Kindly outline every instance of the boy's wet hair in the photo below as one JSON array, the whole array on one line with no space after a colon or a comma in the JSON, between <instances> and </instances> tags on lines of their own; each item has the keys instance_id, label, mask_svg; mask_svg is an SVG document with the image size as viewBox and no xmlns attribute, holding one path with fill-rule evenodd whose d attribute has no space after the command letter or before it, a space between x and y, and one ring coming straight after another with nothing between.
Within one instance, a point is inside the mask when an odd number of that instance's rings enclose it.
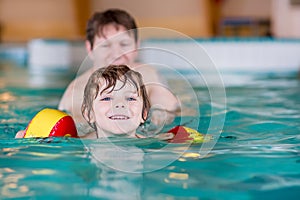
<instances>
[{"instance_id":1,"label":"boy's wet hair","mask_svg":"<svg viewBox=\"0 0 300 200\"><path fill-rule=\"evenodd\" d=\"M94 45L94 40L96 35L106 37L103 33L103 28L107 25L111 24L115 26L116 30L118 30L119 26L123 26L127 30L133 32L135 41L136 43L138 39L138 36L137 27L134 19L130 14L123 10L117 9L110 9L103 12L95 12L92 16L88 21L86 29L86 39L90 42L91 46L92 49Z\"/></svg>"},{"instance_id":2,"label":"boy's wet hair","mask_svg":"<svg viewBox=\"0 0 300 200\"><path fill-rule=\"evenodd\" d=\"M150 106L149 98L147 94L145 86L143 82L142 77L140 73L130 69L127 65L109 65L108 67L100 68L93 73L90 77L86 85L84 92L84 96L82 105L81 109L83 116L87 121L90 125L90 126L96 130L96 127L94 123L91 123L91 112L94 112L92 106L94 101L99 93L101 94L106 91L109 93L114 91L116 84L118 80L124 83L120 89L125 86L125 84L129 83L133 85L136 89L138 93L138 95L142 97L143 101L142 117L145 122L147 116L144 114L149 112ZM103 83L105 83L106 87L100 91Z\"/></svg>"}]
</instances>

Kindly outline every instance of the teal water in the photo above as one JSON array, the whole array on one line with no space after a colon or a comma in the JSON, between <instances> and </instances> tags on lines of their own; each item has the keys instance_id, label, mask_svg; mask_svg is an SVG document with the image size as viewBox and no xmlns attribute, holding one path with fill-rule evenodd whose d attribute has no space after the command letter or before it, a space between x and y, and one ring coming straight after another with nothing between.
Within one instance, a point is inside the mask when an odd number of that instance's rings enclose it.
<instances>
[{"instance_id":1,"label":"teal water","mask_svg":"<svg viewBox=\"0 0 300 200\"><path fill-rule=\"evenodd\" d=\"M83 141L79 139L66 138L28 139L13 139L17 131L25 128L29 120L40 110L45 107L56 107L66 85L70 80L72 76L64 75L43 75L44 84L37 84L40 80L23 69L17 68L13 71L6 65L2 65L0 73L0 145L1 149L0 170L0 199L194 199L299 199L300 188L300 82L295 72L275 73L224 73L227 106L225 112L226 116L223 130L214 147L204 158L199 158L199 150L202 144L194 144L190 146L183 144L168 144L152 139L130 139ZM199 107L200 114L199 131L206 133L211 116L210 111L212 106L209 102L209 96L205 87L194 85L194 89L201 103ZM114 154L115 150L111 144L115 144L118 148L122 148L122 153ZM99 162L98 155L105 159L105 162ZM115 163L112 167L106 163ZM124 171L133 171L139 173L130 173ZM166 162L174 157L171 163Z\"/></svg>"}]
</instances>

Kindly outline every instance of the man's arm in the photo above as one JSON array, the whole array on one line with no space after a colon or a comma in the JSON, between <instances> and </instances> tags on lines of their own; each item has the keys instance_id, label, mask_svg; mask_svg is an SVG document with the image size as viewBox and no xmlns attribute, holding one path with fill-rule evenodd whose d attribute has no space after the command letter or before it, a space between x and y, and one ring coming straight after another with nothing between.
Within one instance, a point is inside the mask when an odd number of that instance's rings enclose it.
<instances>
[{"instance_id":1,"label":"man's arm","mask_svg":"<svg viewBox=\"0 0 300 200\"><path fill-rule=\"evenodd\" d=\"M72 97L72 93L74 86L73 82L71 82L68 86L63 95L59 103L58 108L60 110L66 111L70 113L71 111L72 103L71 101Z\"/></svg>"},{"instance_id":2,"label":"man's arm","mask_svg":"<svg viewBox=\"0 0 300 200\"><path fill-rule=\"evenodd\" d=\"M151 120L154 124L158 125L167 123L167 124L172 122L178 111L180 111L180 102L167 86L167 82L159 74L156 70L150 66L142 67L137 70L142 74L151 105Z\"/></svg>"}]
</instances>

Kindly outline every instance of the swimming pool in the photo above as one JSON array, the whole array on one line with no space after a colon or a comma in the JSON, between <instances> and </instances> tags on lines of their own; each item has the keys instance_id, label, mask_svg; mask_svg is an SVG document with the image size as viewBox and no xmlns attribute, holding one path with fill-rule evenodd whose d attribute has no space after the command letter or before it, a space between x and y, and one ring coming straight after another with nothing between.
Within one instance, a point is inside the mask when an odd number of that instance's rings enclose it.
<instances>
[{"instance_id":1,"label":"swimming pool","mask_svg":"<svg viewBox=\"0 0 300 200\"><path fill-rule=\"evenodd\" d=\"M204 158L199 159L199 144L190 145L180 157L166 166L147 173L127 173L112 169L94 160L85 146L96 146L100 149L110 150L106 141L86 141L84 145L81 140L69 138L43 139L14 139L15 132L25 128L28 122L41 108L48 107L56 108L60 97L73 75L56 74L33 76L24 68L19 68L7 63L2 63L0 78L0 110L1 114L0 133L1 156L0 163L0 189L1 199L298 199L300 194L300 100L300 83L295 71L273 73L269 72L257 73L253 72L243 73L222 73L225 84L227 103L225 124L221 135L211 152ZM145 158L141 158L128 154L117 156L123 166L130 162L126 167L141 169L148 164L158 166L185 146L176 144L153 156L150 163L145 162ZM149 139L121 139L115 142L130 152L149 151L154 151L163 147L164 143ZM211 106L208 102L208 95L205 87L194 85L194 90L201 102L199 109L201 113L199 131L205 132L209 123Z\"/></svg>"}]
</instances>

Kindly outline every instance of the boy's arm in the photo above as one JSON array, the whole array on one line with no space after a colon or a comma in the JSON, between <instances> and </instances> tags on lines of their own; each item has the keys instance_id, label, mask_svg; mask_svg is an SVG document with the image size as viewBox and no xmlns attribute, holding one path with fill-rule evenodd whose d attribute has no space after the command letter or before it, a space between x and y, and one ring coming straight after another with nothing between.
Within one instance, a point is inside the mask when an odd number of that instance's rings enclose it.
<instances>
[{"instance_id":1,"label":"boy's arm","mask_svg":"<svg viewBox=\"0 0 300 200\"><path fill-rule=\"evenodd\" d=\"M25 130L20 130L20 132L19 130L15 136L15 138L23 138L25 134Z\"/></svg>"}]
</instances>

